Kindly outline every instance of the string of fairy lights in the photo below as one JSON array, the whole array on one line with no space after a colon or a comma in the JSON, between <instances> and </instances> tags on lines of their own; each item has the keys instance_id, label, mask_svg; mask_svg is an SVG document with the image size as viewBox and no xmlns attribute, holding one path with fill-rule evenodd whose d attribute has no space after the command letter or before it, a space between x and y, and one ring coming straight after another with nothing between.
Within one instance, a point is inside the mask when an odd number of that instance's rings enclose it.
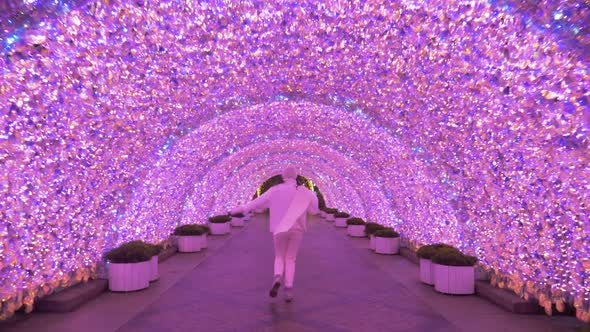
<instances>
[{"instance_id":1,"label":"string of fairy lights","mask_svg":"<svg viewBox=\"0 0 590 332\"><path fill-rule=\"evenodd\" d=\"M384 2L248 1L211 3L191 1L12 0L0 2L0 106L0 163L3 169L0 186L0 320L8 317L24 304L29 312L36 297L96 275L96 264L107 249L129 239L161 240L182 220L196 220L237 203L285 165L278 160L283 156L309 174L336 207L396 226L415 245L444 240L478 256L495 274L492 282L527 297L536 296L547 311L573 304L580 319L590 320L590 224L588 206L590 199L590 85L588 63L590 7L586 2L546 0L537 3L512 1L412 0Z\"/></svg>"}]
</instances>

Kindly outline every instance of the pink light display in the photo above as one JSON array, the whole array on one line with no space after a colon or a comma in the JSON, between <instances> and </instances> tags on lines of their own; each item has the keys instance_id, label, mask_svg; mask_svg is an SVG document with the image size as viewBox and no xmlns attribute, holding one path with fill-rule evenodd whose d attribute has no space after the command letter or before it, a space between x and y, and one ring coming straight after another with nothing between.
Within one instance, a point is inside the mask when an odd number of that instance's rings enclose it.
<instances>
[{"instance_id":1,"label":"pink light display","mask_svg":"<svg viewBox=\"0 0 590 332\"><path fill-rule=\"evenodd\" d=\"M104 252L126 240L162 241L180 223L204 222L206 217L245 202L263 181L292 163L321 188L328 204L367 219L394 226L414 245L445 241L479 257L482 263L495 272L494 282L523 296L536 296L549 312L552 304L573 303L580 319L590 320L590 217L590 145L589 5L570 1L544 1L537 6L503 1L325 1L217 1L41 1L32 2L9 1L0 8L0 48L0 164L3 170L0 185L0 320L10 316L24 304L29 311L36 297L93 276Z\"/></svg>"}]
</instances>

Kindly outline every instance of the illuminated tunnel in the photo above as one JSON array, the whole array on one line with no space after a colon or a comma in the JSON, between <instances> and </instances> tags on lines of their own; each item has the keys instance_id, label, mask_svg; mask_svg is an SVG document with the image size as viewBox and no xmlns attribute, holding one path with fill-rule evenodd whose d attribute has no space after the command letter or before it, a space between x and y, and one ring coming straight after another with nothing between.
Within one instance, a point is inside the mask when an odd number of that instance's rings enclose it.
<instances>
[{"instance_id":1,"label":"illuminated tunnel","mask_svg":"<svg viewBox=\"0 0 590 332\"><path fill-rule=\"evenodd\" d=\"M123 242L136 239L158 242L167 238L175 227L184 223L204 223L207 217L247 202L261 183L291 164L320 188L328 205L397 229L412 247L444 241L478 257L483 265L495 272L496 282L524 296L535 296L545 308L553 303L572 303L583 320L589 320L590 292L590 146L590 70L590 8L586 2L546 1L541 5L504 1L400 1L396 2L230 1L38 1L7 1L2 9L0 73L0 163L3 169L0 190L0 291L2 319L56 288L93 277L104 253Z\"/></svg>"}]
</instances>

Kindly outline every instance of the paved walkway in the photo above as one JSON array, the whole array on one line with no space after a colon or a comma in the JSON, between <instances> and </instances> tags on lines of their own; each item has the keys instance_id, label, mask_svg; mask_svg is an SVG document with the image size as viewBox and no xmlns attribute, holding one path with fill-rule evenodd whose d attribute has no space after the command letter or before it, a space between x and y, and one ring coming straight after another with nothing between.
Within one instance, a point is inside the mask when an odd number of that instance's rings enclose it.
<instances>
[{"instance_id":1,"label":"paved walkway","mask_svg":"<svg viewBox=\"0 0 590 332\"><path fill-rule=\"evenodd\" d=\"M348 238L344 229L336 228L330 223L312 217L310 224L310 231L305 235L299 255L295 283L295 300L291 303L285 303L281 292L275 300L268 297L268 289L271 283L273 252L271 236L267 229L267 217L260 216L240 230L233 228L231 237L211 238L209 249L203 253L179 254L160 264L162 278L145 291L125 294L106 293L71 314L47 314L37 313L0 326L0 331L87 331L124 332L147 331L397 331L564 331L573 322L571 317L557 317L514 315L476 296L450 296L438 294L429 286L421 284L417 279L418 268L403 257L377 255L366 249L369 240Z\"/></svg>"}]
</instances>

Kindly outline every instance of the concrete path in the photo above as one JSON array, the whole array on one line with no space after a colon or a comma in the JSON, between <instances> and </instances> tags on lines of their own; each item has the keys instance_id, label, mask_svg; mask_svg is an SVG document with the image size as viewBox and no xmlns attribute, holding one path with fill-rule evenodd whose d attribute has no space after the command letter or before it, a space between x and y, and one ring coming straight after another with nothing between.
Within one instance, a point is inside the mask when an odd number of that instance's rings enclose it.
<instances>
[{"instance_id":1,"label":"concrete path","mask_svg":"<svg viewBox=\"0 0 590 332\"><path fill-rule=\"evenodd\" d=\"M206 253L178 254L160 265L162 278L145 291L125 294L106 293L71 314L47 314L35 313L0 327L0 331L101 331L133 332L138 331L416 331L548 331L567 331L576 321L570 317L555 317L514 315L476 296L454 296L442 295L418 281L418 268L403 257L377 255L367 249L368 240L348 238L344 229L335 228L331 223L315 218L310 219L310 230L305 235L299 255L295 283L295 300L286 304L281 291L276 299L268 298L268 291L272 277L273 252L271 235L267 230L267 217L261 215L240 230L233 228L231 237L212 238Z\"/></svg>"}]
</instances>

